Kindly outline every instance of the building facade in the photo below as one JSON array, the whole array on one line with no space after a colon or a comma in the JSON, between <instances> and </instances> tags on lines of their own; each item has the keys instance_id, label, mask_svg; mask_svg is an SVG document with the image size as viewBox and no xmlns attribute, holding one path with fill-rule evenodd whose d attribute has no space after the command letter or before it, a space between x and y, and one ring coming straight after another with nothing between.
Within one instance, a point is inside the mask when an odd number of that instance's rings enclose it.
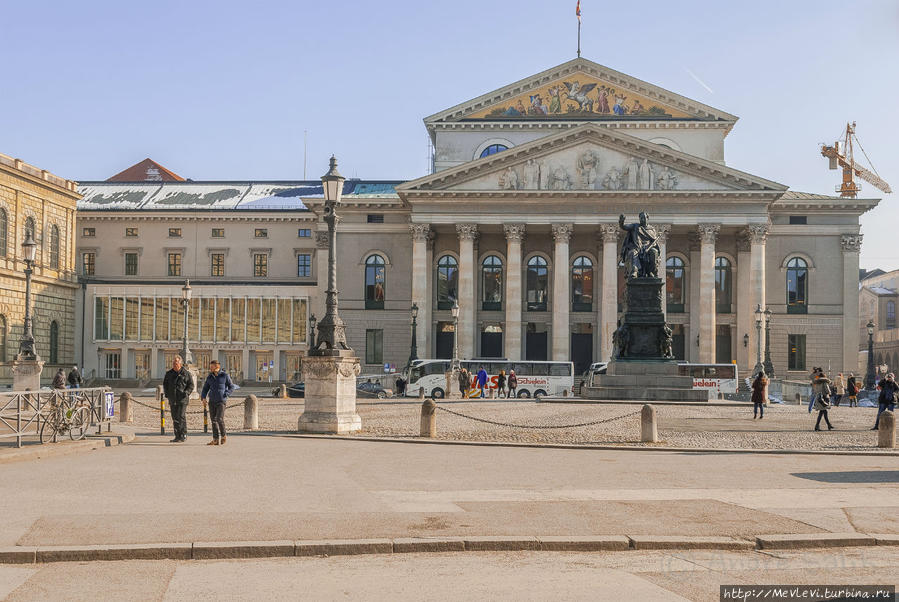
<instances>
[{"instance_id":1,"label":"building facade","mask_svg":"<svg viewBox=\"0 0 899 602\"><path fill-rule=\"evenodd\" d=\"M51 380L58 366L70 369L75 359L75 303L78 286L75 264L75 243L73 234L76 220L76 202L79 197L76 183L0 153L0 385L11 385L12 379L9 364L15 357L24 332L25 284L23 252L21 246L27 232L31 233L38 245L32 282L33 331L37 352L45 363L42 381Z\"/></svg>"},{"instance_id":2,"label":"building facade","mask_svg":"<svg viewBox=\"0 0 899 602\"><path fill-rule=\"evenodd\" d=\"M751 369L764 342L756 330L756 307L772 310L770 350L777 376L804 374L813 364L838 369L856 368L859 343L858 316L859 216L876 205L877 199L849 199L790 191L786 186L727 166L723 144L738 117L580 58L425 118L434 149L432 173L407 183L347 181L338 238L340 303L348 334L368 373L406 364L411 342L409 308L418 305L417 355L450 358L455 336L462 358L571 359L579 370L608 357L622 302L624 277L619 265L619 214L632 223L643 210L660 235L667 295L666 307L677 357L696 363L736 362L743 371ZM157 377L165 354L177 349L170 326L167 340L128 344L128 297L176 298L183 278L196 279L199 295L218 299L201 314L218 313L222 298L230 299L229 342L234 330L234 297L267 299L307 299L307 312L324 312L324 293L321 206L321 185L315 182L219 183L175 182L137 183L86 183L79 219L79 258L94 252L95 274L88 277L86 311L93 312L91 335L84 342L86 364L97 350L97 367L112 375L101 355L115 353L130 376L133 351L149 347L150 374ZM259 379L252 350L275 354L276 375L287 379L306 348L293 334L282 345L279 325L271 331L278 340L265 341L265 321L272 312L260 308L263 335L223 345L203 337L204 318L191 327L201 342L191 346L215 355L246 347L240 366L246 376ZM104 310L110 319L122 313L122 339L96 338ZM172 253L181 252L182 272L168 276ZM224 255L226 276L213 276L213 258ZM270 274L254 273L260 255L269 257ZM301 276L296 260L307 254L311 272ZM173 242L165 231L181 223L183 237ZM265 245L252 232L267 227L272 232ZM455 302L460 308L457 332L450 311ZM224 226L226 238L214 241L211 231ZM298 243L297 229L308 229L311 236ZM140 228L138 237L128 238L127 227ZM87 227L94 228L92 241L83 236ZM95 304L105 295L110 307ZM135 275L124 273L137 261Z\"/></svg>"},{"instance_id":3,"label":"building facade","mask_svg":"<svg viewBox=\"0 0 899 602\"><path fill-rule=\"evenodd\" d=\"M884 272L878 270L877 273L862 278L860 288L859 299L860 367L863 375L867 365L868 342L867 323L873 322L874 330L872 335L875 367L878 374L899 369L899 325L897 325L897 307L899 300L899 270Z\"/></svg>"}]
</instances>

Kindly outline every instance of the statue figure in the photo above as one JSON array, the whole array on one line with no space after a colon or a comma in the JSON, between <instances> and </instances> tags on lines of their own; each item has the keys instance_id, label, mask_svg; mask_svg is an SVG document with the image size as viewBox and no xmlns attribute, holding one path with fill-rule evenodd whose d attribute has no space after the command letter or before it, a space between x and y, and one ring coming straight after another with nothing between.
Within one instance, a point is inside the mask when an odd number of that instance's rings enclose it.
<instances>
[{"instance_id":1,"label":"statue figure","mask_svg":"<svg viewBox=\"0 0 899 602\"><path fill-rule=\"evenodd\" d=\"M613 350L616 358L625 358L628 351L630 340L630 333L626 324L621 324L613 334Z\"/></svg>"},{"instance_id":2,"label":"statue figure","mask_svg":"<svg viewBox=\"0 0 899 602\"><path fill-rule=\"evenodd\" d=\"M648 225L648 216L647 212L640 212L639 217L639 223L625 224L625 216L620 214L619 221L620 228L626 232L621 249L621 259L625 265L626 279L649 277L647 278L657 278L660 249L658 242L658 236L654 228Z\"/></svg>"},{"instance_id":3,"label":"statue figure","mask_svg":"<svg viewBox=\"0 0 899 602\"><path fill-rule=\"evenodd\" d=\"M640 189L645 190L651 190L654 188L653 175L653 171L647 159L644 159L639 168L639 177Z\"/></svg>"},{"instance_id":4,"label":"statue figure","mask_svg":"<svg viewBox=\"0 0 899 602\"><path fill-rule=\"evenodd\" d=\"M501 189L506 190L515 190L519 188L519 181L518 174L512 166L509 166L505 171L501 177L500 182Z\"/></svg>"},{"instance_id":5,"label":"statue figure","mask_svg":"<svg viewBox=\"0 0 899 602\"><path fill-rule=\"evenodd\" d=\"M661 357L668 358L673 357L673 335L672 330L666 323L663 328L664 329L659 330L659 352Z\"/></svg>"},{"instance_id":6,"label":"statue figure","mask_svg":"<svg viewBox=\"0 0 899 602\"><path fill-rule=\"evenodd\" d=\"M621 173L617 167L612 167L607 174L603 182L605 189L610 190L620 190L622 180Z\"/></svg>"},{"instance_id":7,"label":"statue figure","mask_svg":"<svg viewBox=\"0 0 899 602\"><path fill-rule=\"evenodd\" d=\"M595 189L595 184L597 179L599 166L599 158L594 151L589 150L582 153L577 159L576 167L580 181L580 189L585 190Z\"/></svg>"},{"instance_id":8,"label":"statue figure","mask_svg":"<svg viewBox=\"0 0 899 602\"><path fill-rule=\"evenodd\" d=\"M665 165L664 169L657 179L660 190L674 190L677 185L677 175L666 166Z\"/></svg>"},{"instance_id":9,"label":"statue figure","mask_svg":"<svg viewBox=\"0 0 899 602\"><path fill-rule=\"evenodd\" d=\"M566 169L562 165L550 170L549 179L549 184L546 189L555 190L559 190L563 191L572 189L572 183L570 177Z\"/></svg>"},{"instance_id":10,"label":"statue figure","mask_svg":"<svg viewBox=\"0 0 899 602\"><path fill-rule=\"evenodd\" d=\"M533 158L529 158L524 167L524 171L525 189L531 190L535 190L539 189L540 179L540 166Z\"/></svg>"},{"instance_id":11,"label":"statue figure","mask_svg":"<svg viewBox=\"0 0 899 602\"><path fill-rule=\"evenodd\" d=\"M631 157L630 161L625 172L627 174L626 189L631 190L637 190L638 188L639 163L636 157Z\"/></svg>"}]
</instances>

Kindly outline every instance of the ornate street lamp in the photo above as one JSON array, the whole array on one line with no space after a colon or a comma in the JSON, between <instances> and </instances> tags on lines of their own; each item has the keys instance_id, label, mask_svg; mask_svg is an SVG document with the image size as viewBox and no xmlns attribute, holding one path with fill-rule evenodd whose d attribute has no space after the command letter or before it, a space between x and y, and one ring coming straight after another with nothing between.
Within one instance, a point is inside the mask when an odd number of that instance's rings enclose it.
<instances>
[{"instance_id":1,"label":"ornate street lamp","mask_svg":"<svg viewBox=\"0 0 899 602\"><path fill-rule=\"evenodd\" d=\"M757 361L753 369L753 376L764 370L764 366L761 357L762 347L761 334L762 318L763 312L759 303L755 311L756 319L757 341Z\"/></svg>"},{"instance_id":2,"label":"ornate street lamp","mask_svg":"<svg viewBox=\"0 0 899 602\"><path fill-rule=\"evenodd\" d=\"M189 283L189 280L185 280L185 283L181 290L182 294L181 302L183 307L184 322L183 323L183 337L182 356L185 366L193 364L192 355L188 343L188 320L190 308L190 303L192 295L192 290Z\"/></svg>"},{"instance_id":3,"label":"ornate street lamp","mask_svg":"<svg viewBox=\"0 0 899 602\"><path fill-rule=\"evenodd\" d=\"M865 389L873 392L875 389L875 372L873 348L873 337L875 326L874 320L869 320L866 326L869 339L868 344L868 353L867 370L865 380Z\"/></svg>"},{"instance_id":4,"label":"ornate street lamp","mask_svg":"<svg viewBox=\"0 0 899 602\"><path fill-rule=\"evenodd\" d=\"M411 366L413 361L417 360L417 320L419 309L416 303L413 303L411 310L411 330L412 334L410 354L408 365Z\"/></svg>"},{"instance_id":5,"label":"ornate street lamp","mask_svg":"<svg viewBox=\"0 0 899 602\"><path fill-rule=\"evenodd\" d=\"M336 159L333 155L330 159L330 169L321 179L323 184L324 208L324 219L328 227L328 287L326 291L326 314L318 324L318 335L316 344L310 351L310 355L341 355L342 351L352 351L346 340L345 324L338 314L337 268L336 253L336 225L339 221L336 210L340 203L345 178L338 173Z\"/></svg>"},{"instance_id":6,"label":"ornate street lamp","mask_svg":"<svg viewBox=\"0 0 899 602\"><path fill-rule=\"evenodd\" d=\"M458 356L458 348L457 343L459 307L458 303L455 300L451 309L451 314L453 318L453 352L451 365L451 369L455 375L460 370L460 364Z\"/></svg>"},{"instance_id":7,"label":"ornate street lamp","mask_svg":"<svg viewBox=\"0 0 899 602\"><path fill-rule=\"evenodd\" d=\"M25 307L24 328L23 338L20 342L18 360L38 360L32 328L31 303L31 280L36 253L36 243L30 230L27 230L25 240L21 243L25 267L24 271L26 279Z\"/></svg>"},{"instance_id":8,"label":"ornate street lamp","mask_svg":"<svg viewBox=\"0 0 899 602\"><path fill-rule=\"evenodd\" d=\"M309 319L310 339L310 345L309 350L313 349L315 346L315 330L317 321L315 315L311 314Z\"/></svg>"},{"instance_id":9,"label":"ornate street lamp","mask_svg":"<svg viewBox=\"0 0 899 602\"><path fill-rule=\"evenodd\" d=\"M765 320L765 353L764 368L766 375L769 379L774 378L775 375L770 353L770 321L772 313L770 309L766 308L764 312Z\"/></svg>"}]
</instances>

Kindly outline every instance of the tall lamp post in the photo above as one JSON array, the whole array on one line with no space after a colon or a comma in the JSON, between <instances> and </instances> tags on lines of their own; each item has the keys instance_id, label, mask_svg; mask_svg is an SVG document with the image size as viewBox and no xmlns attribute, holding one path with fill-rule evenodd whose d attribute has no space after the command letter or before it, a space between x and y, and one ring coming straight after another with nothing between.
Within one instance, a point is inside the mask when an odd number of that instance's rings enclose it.
<instances>
[{"instance_id":1,"label":"tall lamp post","mask_svg":"<svg viewBox=\"0 0 899 602\"><path fill-rule=\"evenodd\" d=\"M762 350L761 332L762 322L762 316L763 314L760 303L755 311L756 319L757 341L757 361L753 369L753 376L764 370L764 366L762 362L761 354Z\"/></svg>"},{"instance_id":2,"label":"tall lamp post","mask_svg":"<svg viewBox=\"0 0 899 602\"><path fill-rule=\"evenodd\" d=\"M869 391L875 391L875 372L873 348L873 337L875 326L873 320L869 320L866 326L869 339L868 342L868 347L867 370L865 380L865 389Z\"/></svg>"},{"instance_id":3,"label":"tall lamp post","mask_svg":"<svg viewBox=\"0 0 899 602\"><path fill-rule=\"evenodd\" d=\"M31 281L36 252L36 243L33 238L32 234L29 229L26 233L26 239L21 243L25 265L24 273L26 281L25 304L24 329L23 336L19 346L18 360L32 361L36 361L40 359L36 352L32 326L31 304Z\"/></svg>"},{"instance_id":4,"label":"tall lamp post","mask_svg":"<svg viewBox=\"0 0 899 602\"><path fill-rule=\"evenodd\" d=\"M412 335L410 353L408 362L408 366L411 366L413 362L418 359L417 352L417 320L419 309L416 303L413 303L411 310L411 331Z\"/></svg>"},{"instance_id":5,"label":"tall lamp post","mask_svg":"<svg viewBox=\"0 0 899 602\"><path fill-rule=\"evenodd\" d=\"M774 369L770 353L770 321L772 313L769 307L764 310L765 322L765 341L764 368L766 375L769 379L774 378Z\"/></svg>"},{"instance_id":6,"label":"tall lamp post","mask_svg":"<svg viewBox=\"0 0 899 602\"><path fill-rule=\"evenodd\" d=\"M316 327L316 318L314 314L311 314L309 319L310 339L310 350L314 348L316 343L315 329Z\"/></svg>"},{"instance_id":7,"label":"tall lamp post","mask_svg":"<svg viewBox=\"0 0 899 602\"><path fill-rule=\"evenodd\" d=\"M189 280L185 280L184 285L181 290L182 294L181 301L183 308L183 335L182 356L185 366L193 364L193 359L188 343L188 322L192 292L189 282Z\"/></svg>"}]
</instances>

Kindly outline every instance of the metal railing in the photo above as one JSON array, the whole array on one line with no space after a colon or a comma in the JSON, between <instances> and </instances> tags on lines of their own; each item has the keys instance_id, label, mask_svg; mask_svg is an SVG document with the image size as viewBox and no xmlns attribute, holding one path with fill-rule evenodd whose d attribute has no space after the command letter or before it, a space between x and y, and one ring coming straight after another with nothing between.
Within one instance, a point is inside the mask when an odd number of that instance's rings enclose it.
<instances>
[{"instance_id":1,"label":"metal railing","mask_svg":"<svg viewBox=\"0 0 899 602\"><path fill-rule=\"evenodd\" d=\"M47 410L56 402L64 400L71 405L82 404L89 408L91 417L91 426L97 428L97 434L102 433L103 425L107 425L107 431L111 430L110 402L114 405L115 401L112 397L112 390L108 387L68 389L47 389L35 391L0 392L0 438L16 438L16 447L21 447L23 437L33 434L38 435Z\"/></svg>"}]
</instances>

